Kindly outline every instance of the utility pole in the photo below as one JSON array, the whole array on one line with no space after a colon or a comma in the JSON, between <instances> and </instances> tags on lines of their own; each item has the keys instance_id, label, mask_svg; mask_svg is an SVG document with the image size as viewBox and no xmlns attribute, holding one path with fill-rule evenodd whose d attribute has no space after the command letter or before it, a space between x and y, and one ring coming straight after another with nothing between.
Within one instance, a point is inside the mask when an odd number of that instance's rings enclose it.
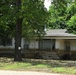
<instances>
[{"instance_id":1,"label":"utility pole","mask_svg":"<svg viewBox=\"0 0 76 75\"><path fill-rule=\"evenodd\" d=\"M14 61L21 61L22 60L21 51L21 44L22 32L22 23L23 19L19 17L21 16L19 14L21 7L21 0L16 0L16 22L15 35L15 50L14 55L15 53L14 57Z\"/></svg>"}]
</instances>

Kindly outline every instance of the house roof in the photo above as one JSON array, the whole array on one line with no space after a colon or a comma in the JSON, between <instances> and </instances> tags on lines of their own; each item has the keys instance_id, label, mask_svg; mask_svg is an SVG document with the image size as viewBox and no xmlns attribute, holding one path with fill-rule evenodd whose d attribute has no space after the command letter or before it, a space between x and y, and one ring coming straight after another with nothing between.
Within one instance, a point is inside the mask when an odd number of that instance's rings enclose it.
<instances>
[{"instance_id":1,"label":"house roof","mask_svg":"<svg viewBox=\"0 0 76 75\"><path fill-rule=\"evenodd\" d=\"M46 33L45 37L46 36L59 36L57 37L61 36L65 36L65 37L69 36L70 37L74 37L72 36L76 37L76 35L74 34L68 33L66 29L50 29L52 30L47 30Z\"/></svg>"}]
</instances>

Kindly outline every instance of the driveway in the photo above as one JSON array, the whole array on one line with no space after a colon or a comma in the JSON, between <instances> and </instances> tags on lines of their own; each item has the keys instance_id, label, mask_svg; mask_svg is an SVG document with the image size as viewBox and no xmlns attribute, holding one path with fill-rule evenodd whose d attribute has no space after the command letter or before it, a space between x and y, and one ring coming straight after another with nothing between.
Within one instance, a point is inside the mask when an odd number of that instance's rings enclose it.
<instances>
[{"instance_id":1,"label":"driveway","mask_svg":"<svg viewBox=\"0 0 76 75\"><path fill-rule=\"evenodd\" d=\"M30 71L12 71L0 70L0 75L61 75L63 74L59 74L49 73L40 72Z\"/></svg>"}]
</instances>

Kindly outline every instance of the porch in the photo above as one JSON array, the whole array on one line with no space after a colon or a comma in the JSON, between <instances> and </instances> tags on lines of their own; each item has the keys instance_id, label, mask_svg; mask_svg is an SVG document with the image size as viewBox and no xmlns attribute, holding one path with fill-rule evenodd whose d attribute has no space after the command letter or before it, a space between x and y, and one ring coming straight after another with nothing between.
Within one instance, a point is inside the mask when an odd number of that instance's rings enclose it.
<instances>
[{"instance_id":1,"label":"porch","mask_svg":"<svg viewBox=\"0 0 76 75\"><path fill-rule=\"evenodd\" d=\"M36 57L46 59L76 59L76 40L74 39L44 39L40 41L40 44L38 40L32 40L32 42L28 45L28 49L24 49L25 52L22 53L25 53L25 57L34 58L38 58ZM41 57L38 57L39 56L35 57L37 56L34 56L39 54Z\"/></svg>"}]
</instances>

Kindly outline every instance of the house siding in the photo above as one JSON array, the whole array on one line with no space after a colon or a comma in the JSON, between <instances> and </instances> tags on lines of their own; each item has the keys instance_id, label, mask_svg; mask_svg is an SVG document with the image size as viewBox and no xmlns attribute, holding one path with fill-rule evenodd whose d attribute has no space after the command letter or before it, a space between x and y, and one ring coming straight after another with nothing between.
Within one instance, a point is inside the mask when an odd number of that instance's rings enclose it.
<instances>
[{"instance_id":1,"label":"house siding","mask_svg":"<svg viewBox=\"0 0 76 75\"><path fill-rule=\"evenodd\" d=\"M56 49L61 50L65 50L65 41L68 39L56 39ZM70 42L70 50L72 51L76 51L76 40L69 40Z\"/></svg>"},{"instance_id":2,"label":"house siding","mask_svg":"<svg viewBox=\"0 0 76 75\"><path fill-rule=\"evenodd\" d=\"M56 49L59 50L64 50L64 41L60 39L56 39Z\"/></svg>"},{"instance_id":3,"label":"house siding","mask_svg":"<svg viewBox=\"0 0 76 75\"><path fill-rule=\"evenodd\" d=\"M31 40L29 44L29 49L38 49L38 41L36 40Z\"/></svg>"},{"instance_id":4,"label":"house siding","mask_svg":"<svg viewBox=\"0 0 76 75\"><path fill-rule=\"evenodd\" d=\"M76 51L76 40L71 40L71 50Z\"/></svg>"},{"instance_id":5,"label":"house siding","mask_svg":"<svg viewBox=\"0 0 76 75\"><path fill-rule=\"evenodd\" d=\"M56 39L55 42L55 49L58 50L65 50L65 40L66 40L68 39ZM38 49L39 45L38 40L34 39L36 40L31 40L29 43L29 49ZM76 40L72 39L69 40L70 42L70 50L72 51L76 51ZM2 46L1 44L0 48L2 49L3 48L4 49L9 48L10 49L14 49L15 47L15 40L16 39L12 38L12 45L10 46ZM22 41L21 46L23 50L24 48L25 41L24 38L22 38ZM48 43L44 44L47 46L48 46ZM50 46L51 48L51 45ZM44 48L45 48L45 47L44 46Z\"/></svg>"}]
</instances>

